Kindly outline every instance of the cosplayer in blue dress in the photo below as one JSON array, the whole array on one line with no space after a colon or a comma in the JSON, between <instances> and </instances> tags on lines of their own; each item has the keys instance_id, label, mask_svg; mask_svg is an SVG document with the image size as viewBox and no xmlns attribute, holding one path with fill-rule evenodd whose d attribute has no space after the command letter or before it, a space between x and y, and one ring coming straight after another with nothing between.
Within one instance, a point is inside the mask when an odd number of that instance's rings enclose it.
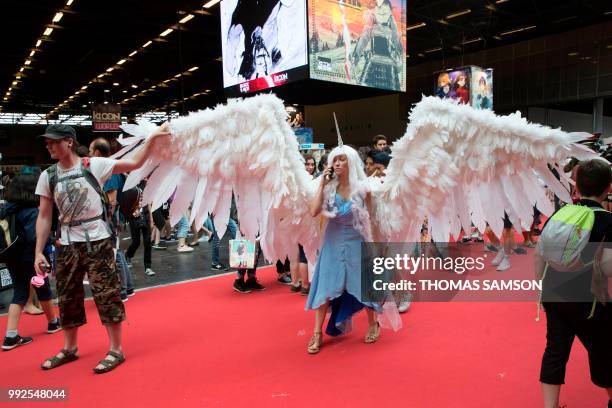
<instances>
[{"instance_id":1,"label":"cosplayer in blue dress","mask_svg":"<svg viewBox=\"0 0 612 408\"><path fill-rule=\"evenodd\" d=\"M361 301L361 245L364 240L362 236L355 228L353 223L352 200L343 200L340 194L335 195L335 205L337 209L336 217L328 220L325 232L323 245L318 259L305 309L317 309L326 302L330 300L331 315L326 330L327 335L336 336L349 332L351 328L351 317L365 306L380 311L380 306L373 303Z\"/></svg>"}]
</instances>

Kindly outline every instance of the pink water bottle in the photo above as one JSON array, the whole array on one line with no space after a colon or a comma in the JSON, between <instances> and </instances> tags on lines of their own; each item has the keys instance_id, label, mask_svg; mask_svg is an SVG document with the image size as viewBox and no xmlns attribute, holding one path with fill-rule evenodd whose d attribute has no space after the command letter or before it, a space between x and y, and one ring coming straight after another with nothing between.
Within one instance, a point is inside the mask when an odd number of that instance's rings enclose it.
<instances>
[{"instance_id":1,"label":"pink water bottle","mask_svg":"<svg viewBox=\"0 0 612 408\"><path fill-rule=\"evenodd\" d=\"M38 264L43 271L43 275L37 275L31 278L31 284L36 287L42 287L45 283L45 279L48 275L48 272L50 268L46 263L42 263Z\"/></svg>"}]
</instances>

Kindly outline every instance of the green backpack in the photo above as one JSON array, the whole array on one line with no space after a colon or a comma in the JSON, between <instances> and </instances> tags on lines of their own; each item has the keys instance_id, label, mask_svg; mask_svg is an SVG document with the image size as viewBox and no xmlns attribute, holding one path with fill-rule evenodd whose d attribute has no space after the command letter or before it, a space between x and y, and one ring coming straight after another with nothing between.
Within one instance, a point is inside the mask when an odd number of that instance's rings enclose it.
<instances>
[{"instance_id":1,"label":"green backpack","mask_svg":"<svg viewBox=\"0 0 612 408\"><path fill-rule=\"evenodd\" d=\"M558 272L580 272L592 267L594 268L594 277L598 276L596 263L592 260L585 263L581 258L582 251L587 247L595 219L595 212L606 211L602 208L577 205L566 205L554 214L548 221L540 236L536 250L546 263L543 279L545 279L547 270L551 267ZM595 294L589 319L593 317L601 283L593 282L591 291ZM538 303L537 321L540 317L540 307L542 298L540 293L540 299ZM601 253L601 246L595 255L596 259ZM602 280L601 276L597 280Z\"/></svg>"},{"instance_id":2,"label":"green backpack","mask_svg":"<svg viewBox=\"0 0 612 408\"><path fill-rule=\"evenodd\" d=\"M539 254L545 261L547 265L560 272L579 272L592 265L592 261L585 264L581 259L581 255L588 243L594 223L596 211L606 211L601 208L594 208L578 205L566 205L554 214L548 221L538 241L537 250Z\"/></svg>"}]
</instances>

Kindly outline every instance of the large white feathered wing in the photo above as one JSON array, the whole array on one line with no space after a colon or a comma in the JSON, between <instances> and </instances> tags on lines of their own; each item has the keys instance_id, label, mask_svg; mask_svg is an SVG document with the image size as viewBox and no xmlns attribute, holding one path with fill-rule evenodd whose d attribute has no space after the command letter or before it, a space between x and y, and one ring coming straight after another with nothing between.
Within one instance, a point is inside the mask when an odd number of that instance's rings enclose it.
<instances>
[{"instance_id":1,"label":"large white feathered wing","mask_svg":"<svg viewBox=\"0 0 612 408\"><path fill-rule=\"evenodd\" d=\"M487 222L498 237L502 233L504 210L518 228L517 222L528 228L531 223L534 205L547 216L555 210L545 194L543 183L563 201L570 202L569 180L557 165L572 156L582 160L598 157L595 153L576 142L590 135L583 133L570 133L528 122L517 113L506 116L497 116L491 111L477 110L467 106L433 97L426 97L412 109L406 134L392 146L392 157L384 183L373 191L374 215L382 239L400 242L418 242L423 221L427 216L434 241L448 241L451 234L456 238L461 229L469 232L472 222L482 233ZM549 169L548 164L559 170L560 182Z\"/></svg>"},{"instance_id":2,"label":"large white feathered wing","mask_svg":"<svg viewBox=\"0 0 612 408\"><path fill-rule=\"evenodd\" d=\"M140 169L132 172L126 181L126 190L150 174L142 199L156 208L175 194L170 210L171 221L175 224L191 205L191 220L200 226L210 213L214 214L218 234L222 236L225 231L230 211L232 192L235 196L241 229L247 238L254 240L257 234L261 234L260 243L267 259L273 260L297 253L297 242L302 244L308 256L314 258L319 245L319 220L309 215L309 204L316 188L304 167L295 135L286 122L286 113L281 100L272 95L262 95L242 100L232 100L226 105L193 113L171 121L169 125L173 138L171 144L154 153ZM145 125L141 124L136 128L128 130L138 135Z\"/></svg>"}]
</instances>

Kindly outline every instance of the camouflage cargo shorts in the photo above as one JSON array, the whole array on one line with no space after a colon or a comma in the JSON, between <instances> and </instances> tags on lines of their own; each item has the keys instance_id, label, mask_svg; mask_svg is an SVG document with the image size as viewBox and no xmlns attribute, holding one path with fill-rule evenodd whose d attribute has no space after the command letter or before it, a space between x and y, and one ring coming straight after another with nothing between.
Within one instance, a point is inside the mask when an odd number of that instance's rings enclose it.
<instances>
[{"instance_id":1,"label":"camouflage cargo shorts","mask_svg":"<svg viewBox=\"0 0 612 408\"><path fill-rule=\"evenodd\" d=\"M77 242L63 247L58 251L56 276L61 322L63 328L71 328L83 325L87 322L84 305L84 289L83 280L86 272L101 321L105 325L122 322L125 318L125 308L121 298L120 282L115 268L114 242L112 238L102 240L91 242L91 252L87 252L87 244L83 242Z\"/></svg>"}]
</instances>

